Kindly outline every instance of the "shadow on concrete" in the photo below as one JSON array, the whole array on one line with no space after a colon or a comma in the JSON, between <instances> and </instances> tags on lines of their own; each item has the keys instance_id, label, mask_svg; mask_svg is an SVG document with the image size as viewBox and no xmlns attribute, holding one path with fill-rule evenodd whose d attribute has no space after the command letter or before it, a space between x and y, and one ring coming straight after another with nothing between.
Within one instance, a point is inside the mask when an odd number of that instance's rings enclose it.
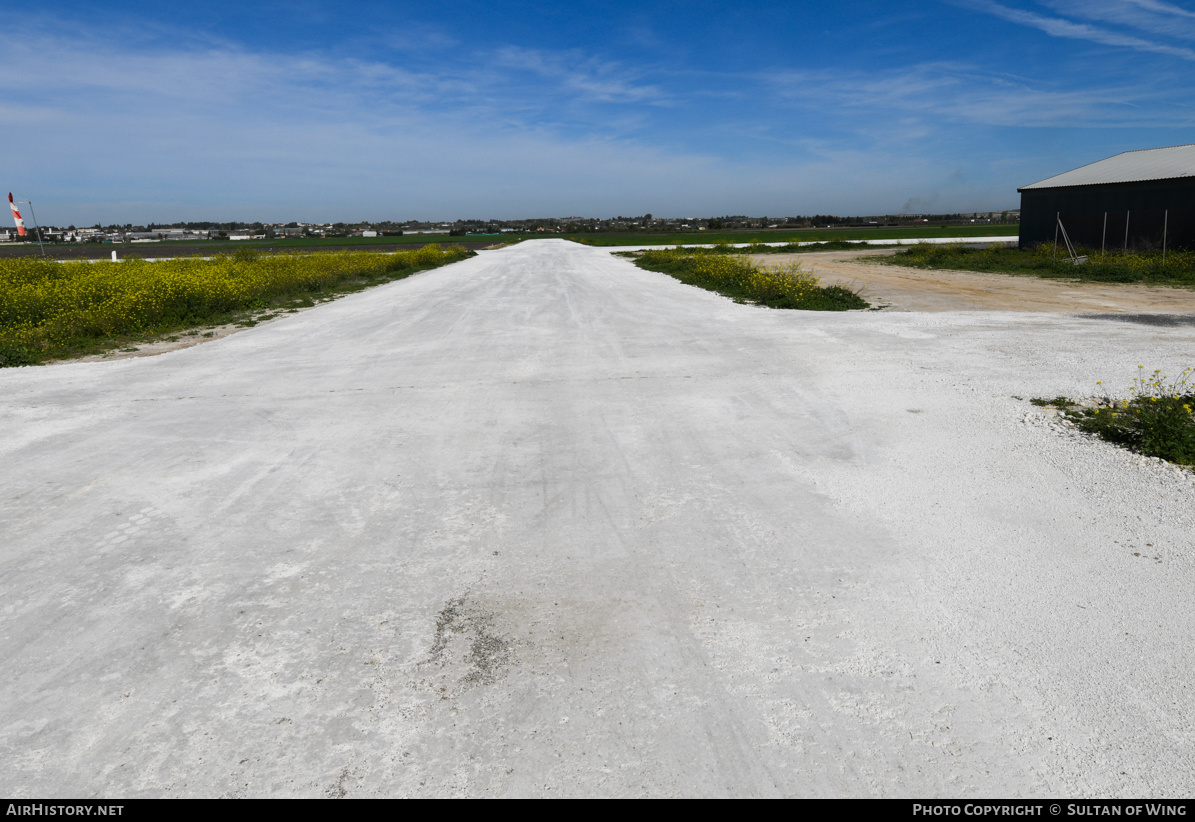
<instances>
[{"instance_id":1,"label":"shadow on concrete","mask_svg":"<svg viewBox=\"0 0 1195 822\"><path fill-rule=\"evenodd\" d=\"M1160 327L1195 326L1195 314L1128 313L1099 313L1095 314L1079 314L1074 316L1083 319L1093 319L1114 321Z\"/></svg>"}]
</instances>

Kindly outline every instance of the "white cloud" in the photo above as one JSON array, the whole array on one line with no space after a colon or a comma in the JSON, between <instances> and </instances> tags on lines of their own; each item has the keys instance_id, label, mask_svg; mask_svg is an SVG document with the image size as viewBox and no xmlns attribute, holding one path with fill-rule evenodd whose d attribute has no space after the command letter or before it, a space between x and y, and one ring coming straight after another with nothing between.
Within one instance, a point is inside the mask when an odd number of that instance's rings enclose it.
<instances>
[{"instance_id":1,"label":"white cloud","mask_svg":"<svg viewBox=\"0 0 1195 822\"><path fill-rule=\"evenodd\" d=\"M1018 77L988 73L959 63L925 63L882 73L833 70L785 73L771 76L780 97L793 103L865 123L890 121L890 113L899 112L910 116L893 133L907 132L920 138L927 128L960 123L1008 127L1055 127L1141 125L1189 126L1195 124L1195 112L1179 109L1143 114L1142 105L1149 97L1136 83L1098 88L1055 90ZM870 113L870 117L859 117L860 112Z\"/></svg>"},{"instance_id":2,"label":"white cloud","mask_svg":"<svg viewBox=\"0 0 1195 822\"><path fill-rule=\"evenodd\" d=\"M1014 23L1039 30L1053 37L1086 41L1104 45L1175 57L1195 62L1195 50L1100 27L1086 22L1078 22L1058 17L1052 17L986 0L965 0L964 6L988 13ZM1142 14L1130 15L1124 7L1126 3L1104 2L1098 0L1089 4L1062 2L1052 4L1078 16L1090 16L1098 20L1139 26L1147 30L1158 31L1159 25L1148 25ZM1155 11L1176 8L1164 3L1139 0L1132 3L1139 10Z\"/></svg>"},{"instance_id":3,"label":"white cloud","mask_svg":"<svg viewBox=\"0 0 1195 822\"><path fill-rule=\"evenodd\" d=\"M589 58L575 52L560 53L509 46L498 49L493 62L494 66L529 71L541 78L555 80L563 90L604 102L648 103L658 104L666 101L666 96L657 86L638 82L638 74L617 63Z\"/></svg>"},{"instance_id":4,"label":"white cloud","mask_svg":"<svg viewBox=\"0 0 1195 822\"><path fill-rule=\"evenodd\" d=\"M1195 13L1169 3L1159 2L1155 0L1048 0L1047 5L1056 12L1074 19L1113 24L1121 29L1134 29L1165 40L1195 40Z\"/></svg>"}]
</instances>

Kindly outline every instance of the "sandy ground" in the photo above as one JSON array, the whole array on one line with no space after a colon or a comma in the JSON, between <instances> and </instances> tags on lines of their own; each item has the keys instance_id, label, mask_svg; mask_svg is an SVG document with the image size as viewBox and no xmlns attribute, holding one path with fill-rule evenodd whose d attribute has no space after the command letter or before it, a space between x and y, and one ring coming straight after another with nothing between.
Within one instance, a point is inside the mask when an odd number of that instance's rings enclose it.
<instances>
[{"instance_id":1,"label":"sandy ground","mask_svg":"<svg viewBox=\"0 0 1195 822\"><path fill-rule=\"evenodd\" d=\"M986 311L804 313L739 305L595 249L549 240L521 244L363 292L202 345L150 357L0 370L0 659L0 794L12 797L233 796L1189 796L1195 789L1195 611L1195 478L1061 428L1026 399L1127 389L1139 363L1176 373L1195 359L1195 327L1106 322L1065 313Z\"/></svg>"},{"instance_id":2,"label":"sandy ground","mask_svg":"<svg viewBox=\"0 0 1195 822\"><path fill-rule=\"evenodd\" d=\"M887 306L886 310L923 312L996 310L1025 312L1114 313L1154 312L1171 313L1195 313L1195 290L1127 284L1095 284L963 271L933 271L855 261L860 257L876 256L877 251L859 252L814 252L803 254L755 255L752 259L763 264L798 263L820 276L826 285L845 285L859 292L874 305Z\"/></svg>"}]
</instances>

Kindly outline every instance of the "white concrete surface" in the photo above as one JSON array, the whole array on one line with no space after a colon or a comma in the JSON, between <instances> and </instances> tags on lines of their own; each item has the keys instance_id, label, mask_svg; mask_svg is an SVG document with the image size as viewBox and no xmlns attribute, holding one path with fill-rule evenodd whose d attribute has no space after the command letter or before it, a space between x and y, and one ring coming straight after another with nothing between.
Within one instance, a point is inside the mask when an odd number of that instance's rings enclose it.
<instances>
[{"instance_id":1,"label":"white concrete surface","mask_svg":"<svg viewBox=\"0 0 1195 822\"><path fill-rule=\"evenodd\" d=\"M741 306L593 249L553 240L528 242L379 288L229 338L152 358L0 370L0 795L15 796L735 795L861 796L1190 795L1195 789L1195 609L1191 480L1111 447L1024 423L1028 397L1126 388L1138 364L1177 370L1195 356L1195 328L1146 326L1046 314L811 314Z\"/></svg>"}]
</instances>

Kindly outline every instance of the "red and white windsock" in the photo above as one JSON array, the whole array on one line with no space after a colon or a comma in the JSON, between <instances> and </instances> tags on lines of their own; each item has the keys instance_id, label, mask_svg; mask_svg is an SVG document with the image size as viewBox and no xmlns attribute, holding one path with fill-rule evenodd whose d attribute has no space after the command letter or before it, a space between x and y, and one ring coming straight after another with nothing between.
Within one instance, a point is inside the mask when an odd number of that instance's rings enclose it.
<instances>
[{"instance_id":1,"label":"red and white windsock","mask_svg":"<svg viewBox=\"0 0 1195 822\"><path fill-rule=\"evenodd\" d=\"M26 236L26 231L24 222L10 192L8 195L8 199L19 235L22 237Z\"/></svg>"}]
</instances>

